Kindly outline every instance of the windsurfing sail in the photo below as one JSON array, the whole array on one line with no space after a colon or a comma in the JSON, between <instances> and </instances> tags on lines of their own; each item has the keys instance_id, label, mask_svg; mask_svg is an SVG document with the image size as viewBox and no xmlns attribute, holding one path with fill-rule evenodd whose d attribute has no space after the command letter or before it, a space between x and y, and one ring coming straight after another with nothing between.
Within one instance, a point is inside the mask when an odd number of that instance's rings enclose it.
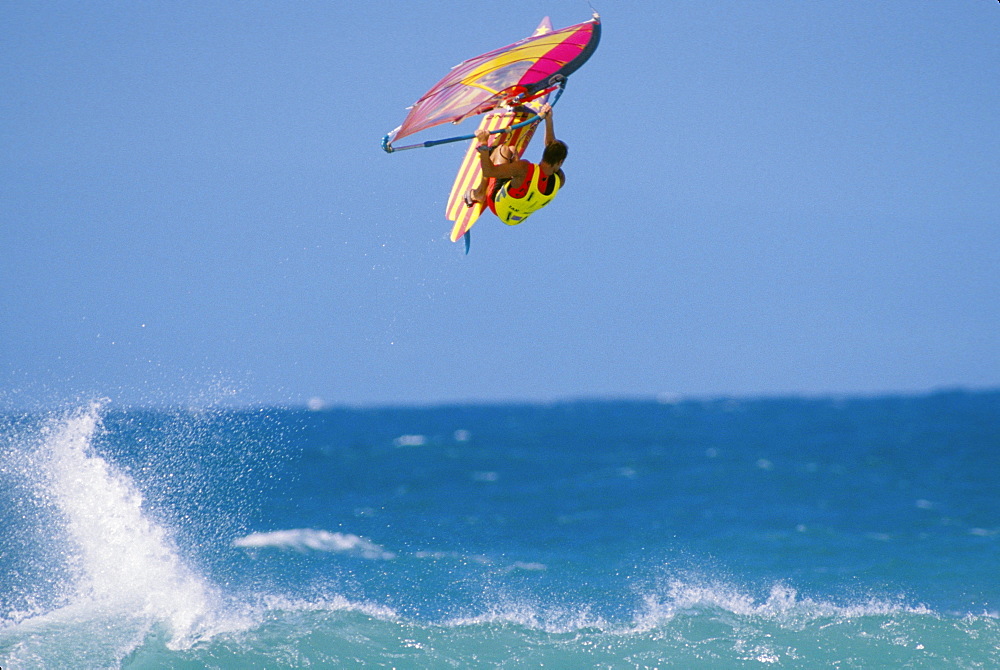
<instances>
[{"instance_id":1,"label":"windsurfing sail","mask_svg":"<svg viewBox=\"0 0 1000 670\"><path fill-rule=\"evenodd\" d=\"M458 123L467 118L501 107L513 107L530 101L564 84L567 77L581 67L597 48L601 30L600 17L595 13L591 20L559 30L537 31L535 35L461 63L417 101L411 108L402 125L385 136L381 145L388 152L467 139L472 136L451 138L402 147L393 147L391 142L446 122ZM551 27L546 16L543 26Z\"/></svg>"}]
</instances>

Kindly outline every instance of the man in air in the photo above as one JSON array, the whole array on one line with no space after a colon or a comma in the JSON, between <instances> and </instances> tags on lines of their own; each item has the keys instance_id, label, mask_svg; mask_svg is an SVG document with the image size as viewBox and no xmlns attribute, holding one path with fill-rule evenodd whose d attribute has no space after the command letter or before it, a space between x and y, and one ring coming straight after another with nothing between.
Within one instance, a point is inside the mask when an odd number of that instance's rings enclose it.
<instances>
[{"instance_id":1,"label":"man in air","mask_svg":"<svg viewBox=\"0 0 1000 670\"><path fill-rule=\"evenodd\" d=\"M561 167L567 155L567 145L556 139L553 126L551 105L547 104L540 109L539 116L545 120L545 146L541 161L537 164L516 157L511 147L502 143L492 149L489 145L489 132L478 129L475 134L480 143L478 150L482 171L480 183L465 196L465 204L470 207L477 203L483 203L506 225L517 225L550 202L565 183L565 176Z\"/></svg>"}]
</instances>

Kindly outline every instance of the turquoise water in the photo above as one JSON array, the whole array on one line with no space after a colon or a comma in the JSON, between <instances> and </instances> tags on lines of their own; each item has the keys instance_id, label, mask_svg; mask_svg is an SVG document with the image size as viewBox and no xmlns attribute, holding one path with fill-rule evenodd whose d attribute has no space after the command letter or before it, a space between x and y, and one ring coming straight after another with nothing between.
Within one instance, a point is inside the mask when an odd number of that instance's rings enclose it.
<instances>
[{"instance_id":1,"label":"turquoise water","mask_svg":"<svg viewBox=\"0 0 1000 670\"><path fill-rule=\"evenodd\" d=\"M356 409L148 410L97 403L47 414L9 415L0 421L3 532L0 539L0 664L5 668L497 667L608 668L875 667L960 668L1000 667L1000 392L953 392L914 397L571 402L542 405Z\"/></svg>"}]
</instances>

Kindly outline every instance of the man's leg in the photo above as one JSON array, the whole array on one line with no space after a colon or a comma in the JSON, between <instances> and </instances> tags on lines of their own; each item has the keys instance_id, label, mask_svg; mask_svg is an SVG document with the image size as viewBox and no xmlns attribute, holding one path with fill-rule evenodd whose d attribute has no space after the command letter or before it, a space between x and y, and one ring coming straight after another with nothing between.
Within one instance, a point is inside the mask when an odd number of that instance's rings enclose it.
<instances>
[{"instance_id":1,"label":"man's leg","mask_svg":"<svg viewBox=\"0 0 1000 670\"><path fill-rule=\"evenodd\" d=\"M493 148L491 155L491 160L494 165L498 165L512 162L515 157L513 148L506 144L501 144ZM485 203L487 193L486 191L489 179L482 175L479 183L475 188L470 190L469 194L465 197L467 206L471 206L471 203Z\"/></svg>"}]
</instances>

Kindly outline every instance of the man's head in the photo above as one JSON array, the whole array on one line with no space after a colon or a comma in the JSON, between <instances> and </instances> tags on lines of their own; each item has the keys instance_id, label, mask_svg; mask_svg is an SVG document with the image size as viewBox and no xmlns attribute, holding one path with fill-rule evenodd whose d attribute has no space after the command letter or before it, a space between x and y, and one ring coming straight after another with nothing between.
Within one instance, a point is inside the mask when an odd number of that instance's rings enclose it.
<instances>
[{"instance_id":1,"label":"man's head","mask_svg":"<svg viewBox=\"0 0 1000 670\"><path fill-rule=\"evenodd\" d=\"M543 152L542 161L555 168L559 168L567 156L568 150L567 145L560 140L556 140L546 146Z\"/></svg>"}]
</instances>

